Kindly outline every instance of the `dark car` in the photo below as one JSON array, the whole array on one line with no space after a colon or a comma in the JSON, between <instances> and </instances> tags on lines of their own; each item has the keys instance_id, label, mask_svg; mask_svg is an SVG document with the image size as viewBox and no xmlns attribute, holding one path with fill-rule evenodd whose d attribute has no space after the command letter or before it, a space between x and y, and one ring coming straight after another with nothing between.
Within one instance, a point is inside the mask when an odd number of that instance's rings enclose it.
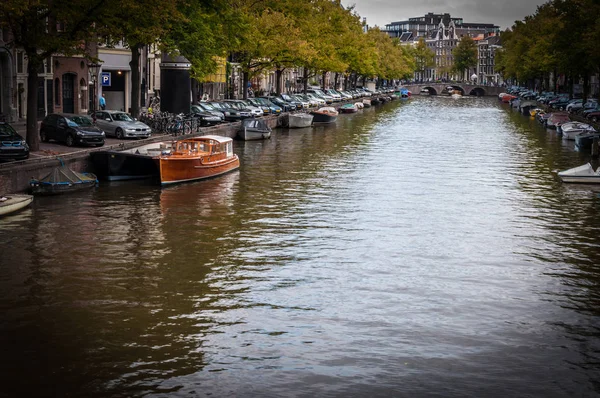
<instances>
[{"instance_id":1,"label":"dark car","mask_svg":"<svg viewBox=\"0 0 600 398\"><path fill-rule=\"evenodd\" d=\"M23 138L6 122L0 122L0 161L15 160L23 160L29 158L29 147Z\"/></svg>"},{"instance_id":2,"label":"dark car","mask_svg":"<svg viewBox=\"0 0 600 398\"><path fill-rule=\"evenodd\" d=\"M100 146L104 145L105 139L105 132L93 125L92 120L86 116L71 114L50 114L44 118L41 124L40 131L40 137L43 142L47 142L50 140L55 140L60 142L64 142L67 146L72 146L77 144L84 145L95 145Z\"/></svg>"},{"instance_id":3,"label":"dark car","mask_svg":"<svg viewBox=\"0 0 600 398\"><path fill-rule=\"evenodd\" d=\"M209 112L205 111L200 107L196 105L191 105L191 116L198 119L201 127L213 126L222 122L221 117L220 117Z\"/></svg>"},{"instance_id":4,"label":"dark car","mask_svg":"<svg viewBox=\"0 0 600 398\"><path fill-rule=\"evenodd\" d=\"M265 97L274 104L282 108L284 112L288 112L293 111L297 109L297 105L295 103L293 104L289 103L285 101L279 97L269 96L270 97Z\"/></svg>"}]
</instances>

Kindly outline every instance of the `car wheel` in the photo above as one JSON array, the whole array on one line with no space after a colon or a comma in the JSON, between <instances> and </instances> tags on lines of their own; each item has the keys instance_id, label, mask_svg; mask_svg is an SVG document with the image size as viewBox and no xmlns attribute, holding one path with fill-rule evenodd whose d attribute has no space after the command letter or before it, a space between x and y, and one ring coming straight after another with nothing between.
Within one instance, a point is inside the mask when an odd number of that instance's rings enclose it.
<instances>
[{"instance_id":1,"label":"car wheel","mask_svg":"<svg viewBox=\"0 0 600 398\"><path fill-rule=\"evenodd\" d=\"M70 134L66 136L66 145L70 147L72 147L74 145L75 141L74 137Z\"/></svg>"},{"instance_id":2,"label":"car wheel","mask_svg":"<svg viewBox=\"0 0 600 398\"><path fill-rule=\"evenodd\" d=\"M116 138L121 139L125 138L124 137L123 130L121 128L117 128L116 133Z\"/></svg>"},{"instance_id":3,"label":"car wheel","mask_svg":"<svg viewBox=\"0 0 600 398\"><path fill-rule=\"evenodd\" d=\"M40 133L41 141L44 142L48 142L49 140L47 135L45 131L46 130L42 130Z\"/></svg>"}]
</instances>

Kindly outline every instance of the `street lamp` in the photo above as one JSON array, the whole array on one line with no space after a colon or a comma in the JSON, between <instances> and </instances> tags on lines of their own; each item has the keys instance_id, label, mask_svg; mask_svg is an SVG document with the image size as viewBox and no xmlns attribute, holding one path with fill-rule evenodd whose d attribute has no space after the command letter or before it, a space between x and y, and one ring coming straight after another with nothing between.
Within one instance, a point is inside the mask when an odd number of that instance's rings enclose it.
<instances>
[{"instance_id":1,"label":"street lamp","mask_svg":"<svg viewBox=\"0 0 600 398\"><path fill-rule=\"evenodd\" d=\"M91 63L87 65L90 75L90 79L92 83L92 109L92 115L95 120L95 114L97 103L96 94L97 90L97 81L99 69L101 68L101 65L97 63Z\"/></svg>"}]
</instances>

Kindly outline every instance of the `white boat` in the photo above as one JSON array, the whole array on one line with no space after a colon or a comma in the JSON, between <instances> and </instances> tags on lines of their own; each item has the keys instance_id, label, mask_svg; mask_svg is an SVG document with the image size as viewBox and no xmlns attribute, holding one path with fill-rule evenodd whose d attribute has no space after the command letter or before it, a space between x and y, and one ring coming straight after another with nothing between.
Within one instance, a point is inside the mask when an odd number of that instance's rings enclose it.
<instances>
[{"instance_id":1,"label":"white boat","mask_svg":"<svg viewBox=\"0 0 600 398\"><path fill-rule=\"evenodd\" d=\"M462 98L462 95L457 93L453 93L452 95L451 93L451 97L455 99L459 99Z\"/></svg>"},{"instance_id":2,"label":"white boat","mask_svg":"<svg viewBox=\"0 0 600 398\"><path fill-rule=\"evenodd\" d=\"M587 164L580 166L564 171L558 173L559 178L564 182L569 183L600 183L600 168L594 170L591 164L587 162Z\"/></svg>"},{"instance_id":3,"label":"white boat","mask_svg":"<svg viewBox=\"0 0 600 398\"><path fill-rule=\"evenodd\" d=\"M363 106L363 107L367 108L371 107L372 103L371 104L371 99L366 99L366 98L362 100Z\"/></svg>"},{"instance_id":4,"label":"white boat","mask_svg":"<svg viewBox=\"0 0 600 398\"><path fill-rule=\"evenodd\" d=\"M588 133L596 131L593 126L585 123L575 122L568 122L560 125L560 131L562 135L563 140L575 140L575 137L583 133Z\"/></svg>"},{"instance_id":5,"label":"white boat","mask_svg":"<svg viewBox=\"0 0 600 398\"><path fill-rule=\"evenodd\" d=\"M313 120L313 115L306 113L296 113L292 114L289 114L289 128L300 128L311 127Z\"/></svg>"},{"instance_id":6,"label":"white boat","mask_svg":"<svg viewBox=\"0 0 600 398\"><path fill-rule=\"evenodd\" d=\"M17 194L11 194L0 197L0 216L6 215L17 211L29 205L33 200L33 195Z\"/></svg>"},{"instance_id":7,"label":"white boat","mask_svg":"<svg viewBox=\"0 0 600 398\"><path fill-rule=\"evenodd\" d=\"M267 124L265 120L261 119L256 119L252 118L250 119L244 119L241 124L240 130L238 130L237 134L239 138L246 141L253 140L258 140L267 139L271 137L272 130Z\"/></svg>"},{"instance_id":8,"label":"white boat","mask_svg":"<svg viewBox=\"0 0 600 398\"><path fill-rule=\"evenodd\" d=\"M364 107L364 106L363 102L356 102L354 105L359 109L363 109Z\"/></svg>"}]
</instances>

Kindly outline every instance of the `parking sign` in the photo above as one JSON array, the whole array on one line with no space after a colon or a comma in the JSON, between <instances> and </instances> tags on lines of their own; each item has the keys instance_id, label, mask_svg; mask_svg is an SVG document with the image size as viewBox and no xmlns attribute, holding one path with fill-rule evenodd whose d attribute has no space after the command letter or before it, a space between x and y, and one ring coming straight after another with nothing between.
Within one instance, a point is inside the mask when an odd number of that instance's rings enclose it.
<instances>
[{"instance_id":1,"label":"parking sign","mask_svg":"<svg viewBox=\"0 0 600 398\"><path fill-rule=\"evenodd\" d=\"M111 85L111 72L102 72L101 75L101 85L110 87Z\"/></svg>"}]
</instances>

